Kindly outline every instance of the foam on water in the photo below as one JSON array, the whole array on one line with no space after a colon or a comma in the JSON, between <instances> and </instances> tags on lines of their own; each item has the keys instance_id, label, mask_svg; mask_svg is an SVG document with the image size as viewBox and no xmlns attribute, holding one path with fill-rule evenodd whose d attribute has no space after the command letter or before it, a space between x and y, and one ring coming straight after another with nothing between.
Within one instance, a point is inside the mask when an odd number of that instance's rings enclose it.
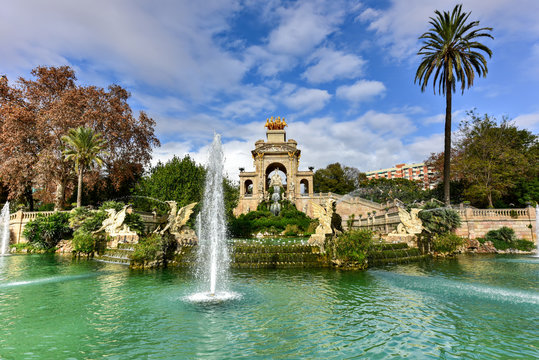
<instances>
[{"instance_id":1,"label":"foam on water","mask_svg":"<svg viewBox=\"0 0 539 360\"><path fill-rule=\"evenodd\" d=\"M41 278L29 280L16 281L7 283L0 284L0 288L9 288L22 286L29 285L37 285L51 283L62 282L82 279L96 277L105 273L88 273L90 274L72 275L64 276L60 276L45 278Z\"/></svg>"},{"instance_id":2,"label":"foam on water","mask_svg":"<svg viewBox=\"0 0 539 360\"><path fill-rule=\"evenodd\" d=\"M224 291L222 292L215 292L217 293L205 292L195 293L185 297L185 301L196 303L215 303L225 301L240 299L243 295L233 292Z\"/></svg>"},{"instance_id":3,"label":"foam on water","mask_svg":"<svg viewBox=\"0 0 539 360\"><path fill-rule=\"evenodd\" d=\"M390 282L392 286L415 291L420 291L429 294L433 294L449 296L478 297L484 299L496 301L515 303L523 303L539 305L539 294L534 292L497 287L481 284L470 283L433 276L421 276L400 274L392 272L380 270L374 270L369 273Z\"/></svg>"}]
</instances>

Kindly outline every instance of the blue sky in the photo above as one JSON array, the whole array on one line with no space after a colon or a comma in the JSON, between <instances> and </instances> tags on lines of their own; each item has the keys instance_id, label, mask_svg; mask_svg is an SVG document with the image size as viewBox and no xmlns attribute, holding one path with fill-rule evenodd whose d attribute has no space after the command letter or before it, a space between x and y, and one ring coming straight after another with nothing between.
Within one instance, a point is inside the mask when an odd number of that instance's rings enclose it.
<instances>
[{"instance_id":1,"label":"blue sky","mask_svg":"<svg viewBox=\"0 0 539 360\"><path fill-rule=\"evenodd\" d=\"M444 97L434 94L430 88L424 94L413 81L418 62L419 36L428 29L428 18L437 10L450 10L458 2L441 0L345 1L274 1L245 0L171 1L95 0L91 1L20 0L2 2L0 14L0 72L12 80L20 76L29 77L30 70L37 65L69 65L75 67L80 83L105 86L116 82L132 92L131 104L134 110L145 110L157 121L156 133L162 144L154 153L154 162L189 153L198 161L204 164L214 131L222 134L228 175L235 180L240 166L252 169L251 151L256 140L265 137L264 123L268 116L284 116L288 121L287 136L296 140L302 152L300 169L319 168L336 161L367 171L391 166L404 162L420 162L443 147ZM493 51L487 77L477 79L474 87L453 97L454 130L470 108L499 117L508 116L520 127L539 133L539 0L472 0L462 1L464 10L472 12L471 19L493 28L494 40L484 40Z\"/></svg>"}]
</instances>

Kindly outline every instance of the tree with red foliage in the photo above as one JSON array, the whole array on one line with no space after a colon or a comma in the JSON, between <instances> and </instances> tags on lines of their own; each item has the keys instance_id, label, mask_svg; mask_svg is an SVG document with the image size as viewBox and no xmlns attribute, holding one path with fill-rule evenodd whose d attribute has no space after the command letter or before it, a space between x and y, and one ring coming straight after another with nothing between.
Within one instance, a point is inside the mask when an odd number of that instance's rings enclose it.
<instances>
[{"instance_id":1,"label":"tree with red foliage","mask_svg":"<svg viewBox=\"0 0 539 360\"><path fill-rule=\"evenodd\" d=\"M110 85L107 90L98 87L77 85L74 70L67 66L61 67L38 67L32 70L33 79L20 78L12 87L5 79L0 81L0 179L7 188L11 199L30 194L30 201L32 192L43 201L54 201L56 208L62 208L66 197L66 191L72 191L76 177L73 171L73 164L65 160L62 138L72 129L82 126L90 128L102 134L107 143L104 167L87 173L85 182L90 187L96 186L107 178L115 188L120 188L124 182L129 181L140 175L151 159L151 148L160 144L154 133L155 121L142 112L135 118L127 101L130 96L129 92L117 85Z\"/></svg>"}]
</instances>

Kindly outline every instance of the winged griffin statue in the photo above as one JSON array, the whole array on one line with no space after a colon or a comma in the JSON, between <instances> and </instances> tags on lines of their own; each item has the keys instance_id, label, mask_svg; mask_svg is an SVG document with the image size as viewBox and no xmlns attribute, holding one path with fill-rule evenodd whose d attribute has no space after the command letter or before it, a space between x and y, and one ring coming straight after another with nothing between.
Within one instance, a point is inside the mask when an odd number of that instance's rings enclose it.
<instances>
[{"instance_id":1,"label":"winged griffin statue","mask_svg":"<svg viewBox=\"0 0 539 360\"><path fill-rule=\"evenodd\" d=\"M309 240L309 244L323 245L326 237L326 235L333 233L331 225L331 221L333 214L333 203L336 202L332 199L328 199L325 207L316 203L311 202L314 217L319 220L319 224L315 231L315 234L312 234Z\"/></svg>"},{"instance_id":2,"label":"winged griffin statue","mask_svg":"<svg viewBox=\"0 0 539 360\"><path fill-rule=\"evenodd\" d=\"M167 201L166 203L170 206L170 210L166 226L161 230L156 230L162 235L167 231L173 234L179 234L182 227L186 224L190 217L193 211L193 209L197 204L197 202L192 203L178 210L176 201Z\"/></svg>"},{"instance_id":3,"label":"winged griffin statue","mask_svg":"<svg viewBox=\"0 0 539 360\"><path fill-rule=\"evenodd\" d=\"M406 211L403 207L399 207L399 213L398 211L400 222L398 225L396 230L391 233L394 234L411 234L413 235L421 233L422 229L422 221L418 218L418 214L421 209L416 208L412 208L410 212Z\"/></svg>"},{"instance_id":4,"label":"winged griffin statue","mask_svg":"<svg viewBox=\"0 0 539 360\"><path fill-rule=\"evenodd\" d=\"M137 234L130 230L128 226L124 223L129 205L125 205L118 213L115 209L108 209L104 210L109 214L108 218L103 221L101 227L97 230L93 233L98 233L104 231L111 236L115 236L120 234L124 235L128 235Z\"/></svg>"}]
</instances>

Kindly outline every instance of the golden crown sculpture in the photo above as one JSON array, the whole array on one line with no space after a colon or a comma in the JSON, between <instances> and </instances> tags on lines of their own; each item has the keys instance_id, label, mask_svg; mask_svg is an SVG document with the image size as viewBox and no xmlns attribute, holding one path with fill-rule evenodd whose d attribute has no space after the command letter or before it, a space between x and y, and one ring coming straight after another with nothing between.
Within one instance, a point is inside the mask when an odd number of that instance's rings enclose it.
<instances>
[{"instance_id":1,"label":"golden crown sculpture","mask_svg":"<svg viewBox=\"0 0 539 360\"><path fill-rule=\"evenodd\" d=\"M286 125L287 127L284 116L281 120L281 117L277 117L275 120L273 116L271 118L267 118L265 126L269 130L283 130Z\"/></svg>"}]
</instances>

